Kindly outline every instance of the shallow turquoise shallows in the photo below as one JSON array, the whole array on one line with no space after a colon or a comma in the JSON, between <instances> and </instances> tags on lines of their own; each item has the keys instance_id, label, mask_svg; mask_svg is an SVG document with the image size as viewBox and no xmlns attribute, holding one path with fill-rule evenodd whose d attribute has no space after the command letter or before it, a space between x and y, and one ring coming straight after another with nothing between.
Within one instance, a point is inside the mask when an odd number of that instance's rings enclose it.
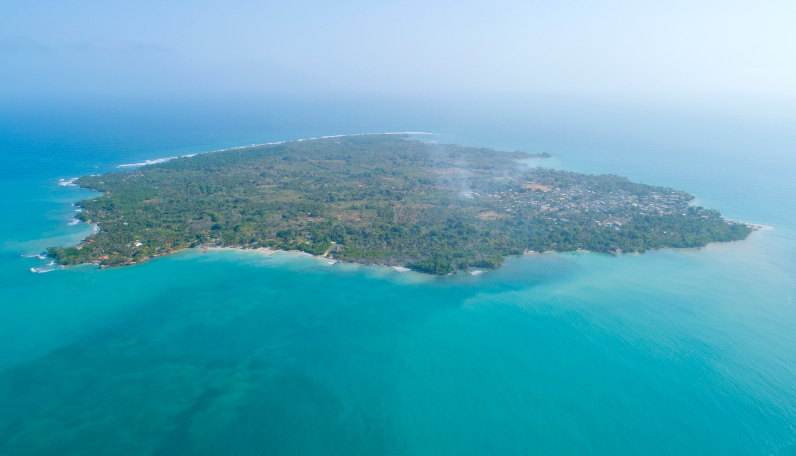
<instances>
[{"instance_id":1,"label":"shallow turquoise shallows","mask_svg":"<svg viewBox=\"0 0 796 456\"><path fill-rule=\"evenodd\" d=\"M429 106L417 110L408 105L276 102L254 105L106 104L7 106L0 113L0 211L0 455L383 454L796 455L796 163L796 135L789 126L704 113L696 115L594 104L555 106L548 102L520 107ZM336 264L299 254L190 250L135 266L99 270L89 265L34 274L54 267L36 255L49 245L75 243L93 228L73 222L74 202L93 194L58 182L81 175L115 170L120 164L270 141L373 131L428 131L440 134L420 139L553 154L550 165L581 172L617 173L645 183L675 187L694 193L698 204L719 209L726 217L770 226L743 241L690 250L661 250L640 255L548 254L509 258L499 270L439 278L383 267Z\"/></svg>"}]
</instances>

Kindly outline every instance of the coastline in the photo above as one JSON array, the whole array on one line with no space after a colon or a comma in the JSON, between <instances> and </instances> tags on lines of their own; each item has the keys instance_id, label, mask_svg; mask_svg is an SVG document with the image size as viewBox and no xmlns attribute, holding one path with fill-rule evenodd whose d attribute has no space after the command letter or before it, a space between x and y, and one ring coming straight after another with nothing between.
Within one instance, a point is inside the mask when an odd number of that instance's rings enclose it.
<instances>
[{"instance_id":1,"label":"coastline","mask_svg":"<svg viewBox=\"0 0 796 456\"><path fill-rule=\"evenodd\" d=\"M138 265L162 257L178 254L185 251L195 251L199 255L205 254L210 251L221 252L248 252L271 257L277 254L287 254L299 257L306 257L325 261L330 266L341 263L350 265L371 266L392 270L399 273L414 272L424 276L436 277L434 274L426 274L420 271L415 271L409 268L382 263L367 261L346 260L328 257L323 255L315 255L299 250L289 250L273 249L269 247L248 248L229 246L197 246L193 248L187 247L154 255L138 261L124 264L108 265L103 265L98 262L82 263L70 265L62 265L58 268L40 272L45 272L82 266L98 266L100 270L113 267L122 267ZM458 270L445 275L466 274L476 276L482 274L487 271L474 268L466 270Z\"/></svg>"},{"instance_id":2,"label":"coastline","mask_svg":"<svg viewBox=\"0 0 796 456\"><path fill-rule=\"evenodd\" d=\"M747 227L753 230L753 231L768 230L774 229L772 226L756 224L748 223L744 223ZM742 223L744 222L740 222L738 223Z\"/></svg>"},{"instance_id":3,"label":"coastline","mask_svg":"<svg viewBox=\"0 0 796 456\"><path fill-rule=\"evenodd\" d=\"M209 250L253 250L258 251L265 255L270 256L279 251L284 251L288 253L296 253L309 256L316 256L320 258L326 258L331 250L331 246L324 254L318 256L315 250L310 253L298 250L288 250L274 249L270 247L261 247L251 248L259 242L253 242L254 245L244 244L240 244L236 246L216 245L198 245L190 240L186 241L191 243L192 247L187 247L182 240L169 243L160 243L154 242L149 244L144 248L133 253L128 252L120 254L114 250L123 250L118 244L113 244L117 247L102 244L102 250L98 250L99 244L94 245L82 252L75 252L75 248L79 250L92 243L94 239L85 238L77 245L72 250L66 260L60 260L59 250L66 250L66 248L53 247L53 253L50 254L57 260L62 261L65 268L68 263L74 265L81 261L86 262L83 264L94 264L99 265L100 269L111 266L111 264L120 266L137 264L148 260L154 258L179 252L189 248L196 248L203 249L205 253ZM429 252L412 251L404 255L402 254L387 258L387 254L377 255L373 255L364 257L355 253L345 260L332 259L328 264L333 264L339 261L362 264L380 264L393 267L397 270L404 270L408 266L419 271L433 274L436 267L437 274L442 274L441 270L447 271L451 270L451 262L445 259L439 260L436 251L432 251L432 259L424 258ZM588 243L589 248L595 248L594 251L581 248L570 250L576 247L574 241L568 242L563 243L554 242L540 245L536 243L535 248L553 247L555 248L543 251L537 251L527 250L523 251L519 248L500 251L496 255L502 261L502 256L514 256L521 252L525 254L562 253L574 253L587 252L608 254L614 256L620 253L638 251L643 252L647 249L652 250L669 247L664 243L658 242L652 247L646 247L645 243L641 248L634 244L626 245L618 241L614 244L597 245L593 243ZM743 239L752 231L767 229L772 229L768 226L744 223L725 220L730 225L742 225L746 227L743 234L743 238L739 237L727 239L722 239L717 237L707 240L699 240L699 243L708 243ZM350 136L366 136L369 134L355 134L351 135L346 135L326 136L319 138L312 138L278 142L247 146L243 146L204 153L221 152L237 149L245 149L259 146L279 144L294 142L310 141L319 139L336 138ZM142 165L142 166L163 163L172 159L181 158L192 157L197 154L193 154L180 157L169 157L161 159L147 160L143 163L138 163L126 165L118 165L118 167L132 167ZM109 190L97 190L101 187L92 186L85 182L78 184L73 183L80 178L72 178L67 181L63 180L59 185L73 185L88 189L93 189L97 191L104 191L107 195ZM460 271L467 272L472 270L472 264L467 262L462 262ZM102 223L102 210L100 210L99 222L94 222L91 220L85 220L89 223L94 223L95 228L94 234L100 229L98 223ZM397 135L418 134L432 134L421 132L406 132L402 133L382 133L382 135L387 134ZM487 267L494 268L499 266L500 262L494 263L490 266L491 256L481 263L487 263ZM491 255L491 253L485 253L481 252L476 258L476 262L482 260L485 255ZM270 239L267 235L273 236L273 233L268 234L257 238L252 238L252 242L256 239ZM148 203L157 202L157 199L145 199L142 203ZM279 244L282 248L294 248L291 240L291 245ZM241 239L234 237L233 243L246 242ZM134 249L142 245L140 242L134 241L135 246ZM455 263L452 270L457 270L459 263ZM546 159L550 157L545 154L538 158ZM79 223L77 217L70 225ZM577 248L587 243L584 239L584 244L577 243ZM259 187L274 187L271 185L257 186ZM719 228L727 229L722 223ZM117 220L110 220L111 226L115 226L111 223ZM550 187L546 187L545 191L549 191ZM383 261L387 260L384 264L377 261ZM132 247L129 242L126 247ZM568 220L560 219L564 222L568 222ZM317 221L315 218L309 222ZM428 267L429 263L434 267ZM216 242L215 238L210 241ZM554 221L558 219L550 218ZM621 225L621 223L616 222L616 224ZM530 243L525 243L526 247ZM416 263L406 263L407 261ZM423 261L423 265L418 264ZM127 225L126 221L123 225ZM219 238L219 242L223 241ZM228 242L225 238L224 242Z\"/></svg>"},{"instance_id":4,"label":"coastline","mask_svg":"<svg viewBox=\"0 0 796 456\"><path fill-rule=\"evenodd\" d=\"M270 257L277 253L285 253L299 255L326 260L331 265L339 263L359 264L367 266L381 266L391 268L398 272L408 272L413 270L405 267L369 261L347 260L329 257L325 254L317 255L299 250L285 250L268 247L249 248L234 246L214 246L199 245L195 247L185 247L151 256L137 261L124 264L110 265L103 265L99 262L82 263L71 265L58 265L61 267L43 271L32 271L36 272L48 272L60 269L66 269L72 266L89 265L97 265L101 269L116 266L132 266L156 258L179 253L185 250L190 250L219 251L230 251L253 252ZM589 250L579 248L575 250L567 251L548 250L541 252L526 250L520 255L506 255L510 256L541 255L555 253L590 253L614 256L621 254L628 254L620 249L609 253ZM765 225L738 222L750 228L753 232L767 230L773 230L773 227ZM651 251L668 249L683 250L703 248L710 244L724 242L716 241L700 247L666 247L658 249L650 249ZM479 275L485 271L472 269L454 271L474 275ZM94 226L93 234L100 230L97 222L87 221ZM75 246L80 249L85 243L85 239Z\"/></svg>"},{"instance_id":5,"label":"coastline","mask_svg":"<svg viewBox=\"0 0 796 456\"><path fill-rule=\"evenodd\" d=\"M275 249L268 247L247 248L232 246L211 246L199 245L195 247L185 247L147 257L141 260L124 264L110 265L103 265L99 262L82 263L71 265L58 265L61 267L41 272L48 272L60 269L66 269L72 266L95 265L102 269L113 267L131 266L143 263L149 260L174 254L189 250L201 250L205 253L209 251L228 251L253 252L270 257L278 253L283 253L303 256L325 260L331 265L339 263L357 264L365 266L380 266L393 269L399 273L414 271L407 267L368 261L347 260L329 257L325 255L316 255L299 250L289 250ZM567 251L548 250L541 252L526 249L522 254L514 255L507 255L507 257L515 256L556 254L575 253L590 253L602 255L615 256L619 254L628 254L620 249L610 253L579 249ZM715 241L699 247L666 247L658 249L650 249L653 251L669 249L680 250L701 249L710 244L726 242ZM773 229L770 225L744 224L754 231L759 231ZM486 271L474 269L453 271L472 275L478 275ZM85 243L81 241L76 247L81 248Z\"/></svg>"},{"instance_id":6,"label":"coastline","mask_svg":"<svg viewBox=\"0 0 796 456\"><path fill-rule=\"evenodd\" d=\"M135 168L153 164L163 163L180 158L188 158L202 154L215 153L264 146L283 144L293 142L300 142L324 139L376 135L438 135L437 133L425 132L386 132L384 133L363 133L347 134L323 136L314 138L306 138L248 145L215 150L185 155L144 160L144 162L117 165L116 168ZM78 186L72 182L79 178L72 178L67 180L61 179L58 185L67 186Z\"/></svg>"}]
</instances>

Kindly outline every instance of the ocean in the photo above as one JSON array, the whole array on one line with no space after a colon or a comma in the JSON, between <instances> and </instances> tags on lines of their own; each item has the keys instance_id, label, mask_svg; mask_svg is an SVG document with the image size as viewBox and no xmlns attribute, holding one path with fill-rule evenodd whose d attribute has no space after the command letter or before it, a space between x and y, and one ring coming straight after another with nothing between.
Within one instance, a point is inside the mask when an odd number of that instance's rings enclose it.
<instances>
[{"instance_id":1,"label":"ocean","mask_svg":"<svg viewBox=\"0 0 796 456\"><path fill-rule=\"evenodd\" d=\"M796 135L789 122L737 111L690 110L593 101L542 99L502 104L371 100L213 100L205 102L81 101L9 103L0 108L0 404L0 455L160 454L389 454L796 455L796 153ZM72 177L118 170L119 165L261 143L329 135L424 130L423 140L552 154L551 166L578 172L620 174L648 184L668 186L694 193L698 204L720 210L727 218L771 226L739 242L614 257L589 253L527 255L509 258L501 268L478 275L429 276L386 267L337 264L297 254L190 250L133 266L100 270L89 265L59 270L38 256L47 246L73 244L93 230L88 224L74 224L75 202L95 194L66 184Z\"/></svg>"}]
</instances>

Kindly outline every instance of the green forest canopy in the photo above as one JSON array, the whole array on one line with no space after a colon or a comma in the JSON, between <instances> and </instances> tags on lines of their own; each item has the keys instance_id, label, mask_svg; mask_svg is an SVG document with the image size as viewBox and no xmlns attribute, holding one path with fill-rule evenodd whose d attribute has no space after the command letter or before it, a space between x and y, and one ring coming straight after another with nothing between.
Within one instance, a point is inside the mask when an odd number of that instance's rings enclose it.
<instances>
[{"instance_id":1,"label":"green forest canopy","mask_svg":"<svg viewBox=\"0 0 796 456\"><path fill-rule=\"evenodd\" d=\"M586 175L531 166L537 155L414 141L403 135L367 135L327 138L245 148L185 157L128 171L80 177L75 184L101 192L101 196L79 202L81 221L98 223L98 231L76 247L51 247L47 252L63 265L93 262L103 265L130 264L188 247L208 245L301 250L314 254L328 254L339 260L400 265L427 273L440 274L471 268L494 268L501 264L504 256L527 252L586 250L605 253L636 252L665 247L697 247L712 242L744 239L752 230L744 224L725 221L717 211L688 205L693 197L685 192L635 183L617 175Z\"/></svg>"}]
</instances>

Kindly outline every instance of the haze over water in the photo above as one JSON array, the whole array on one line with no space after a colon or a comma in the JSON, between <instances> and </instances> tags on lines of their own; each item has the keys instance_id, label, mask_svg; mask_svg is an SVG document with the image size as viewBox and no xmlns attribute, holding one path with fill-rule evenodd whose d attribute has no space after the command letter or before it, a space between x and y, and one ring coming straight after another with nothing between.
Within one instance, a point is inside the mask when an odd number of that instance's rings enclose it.
<instances>
[{"instance_id":1,"label":"haze over water","mask_svg":"<svg viewBox=\"0 0 796 456\"><path fill-rule=\"evenodd\" d=\"M705 112L687 115L673 110L542 99L525 104L468 106L372 101L311 103L273 100L207 105L122 103L58 106L6 106L0 114L2 217L0 224L0 454L668 454L793 454L796 450L796 228L794 132L783 123L740 120L745 117ZM62 179L115 170L117 165L249 144L339 134L383 131L431 131L438 135L421 139L552 154L551 165L578 172L620 174L648 184L671 186L695 194L698 204L718 209L728 218L773 226L742 241L690 250L661 250L640 255L550 254L510 258L502 268L477 275L433 277L386 268L337 264L299 255L187 251L134 266L99 270L88 265L34 275L50 261L26 257L50 245L75 243L92 229L85 224L69 225L76 209L70 204L94 194L58 183Z\"/></svg>"}]
</instances>

